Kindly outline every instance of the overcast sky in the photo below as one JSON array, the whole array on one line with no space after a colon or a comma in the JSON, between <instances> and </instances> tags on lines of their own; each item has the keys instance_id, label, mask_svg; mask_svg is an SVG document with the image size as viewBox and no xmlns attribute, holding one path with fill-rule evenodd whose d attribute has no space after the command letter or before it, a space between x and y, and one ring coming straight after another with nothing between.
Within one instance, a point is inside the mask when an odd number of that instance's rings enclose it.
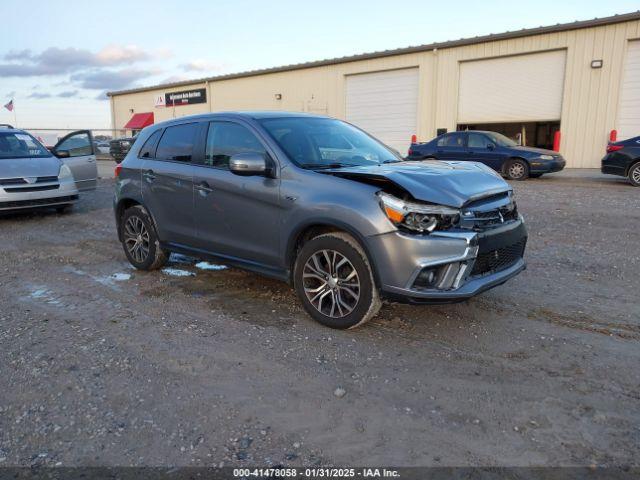
<instances>
[{"instance_id":1,"label":"overcast sky","mask_svg":"<svg viewBox=\"0 0 640 480\"><path fill-rule=\"evenodd\" d=\"M112 0L108 2L36 0L7 1L0 2L0 104L14 98L18 126L34 128L104 128L110 125L109 107L104 92L154 84L422 44L631 12L639 8L638 0L528 1L482 1L371 0L367 1L327 0L313 2L301 0L169 1ZM0 122L14 122L13 114L1 108Z\"/></svg>"}]
</instances>

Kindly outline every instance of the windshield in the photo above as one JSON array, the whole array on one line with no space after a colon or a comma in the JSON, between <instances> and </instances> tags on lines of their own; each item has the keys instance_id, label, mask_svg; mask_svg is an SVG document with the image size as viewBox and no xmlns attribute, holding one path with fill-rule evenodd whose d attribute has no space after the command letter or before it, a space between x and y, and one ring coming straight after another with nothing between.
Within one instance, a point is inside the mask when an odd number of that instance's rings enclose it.
<instances>
[{"instance_id":1,"label":"windshield","mask_svg":"<svg viewBox=\"0 0 640 480\"><path fill-rule=\"evenodd\" d=\"M29 134L22 132L0 132L0 159L31 158L42 158L51 156L50 152L39 142Z\"/></svg>"},{"instance_id":2,"label":"windshield","mask_svg":"<svg viewBox=\"0 0 640 480\"><path fill-rule=\"evenodd\" d=\"M347 166L364 166L403 161L399 155L362 131L344 122L335 119L321 118L288 117L259 120L261 124L295 164L303 168L317 169L322 168L337 168Z\"/></svg>"},{"instance_id":3,"label":"windshield","mask_svg":"<svg viewBox=\"0 0 640 480\"><path fill-rule=\"evenodd\" d=\"M495 144L500 146L509 147L518 146L518 143L509 138L502 134L494 132L487 132L486 134Z\"/></svg>"}]
</instances>

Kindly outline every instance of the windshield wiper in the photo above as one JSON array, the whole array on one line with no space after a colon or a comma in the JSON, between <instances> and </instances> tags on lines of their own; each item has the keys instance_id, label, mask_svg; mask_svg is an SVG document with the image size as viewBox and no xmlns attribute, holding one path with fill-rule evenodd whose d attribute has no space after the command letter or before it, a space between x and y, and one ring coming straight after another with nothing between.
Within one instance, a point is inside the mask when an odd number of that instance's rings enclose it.
<instances>
[{"instance_id":1,"label":"windshield wiper","mask_svg":"<svg viewBox=\"0 0 640 480\"><path fill-rule=\"evenodd\" d=\"M361 166L356 164L342 163L319 164L311 163L307 163L303 164L300 164L301 167L307 169L329 169L349 167L354 167Z\"/></svg>"},{"instance_id":2,"label":"windshield wiper","mask_svg":"<svg viewBox=\"0 0 640 480\"><path fill-rule=\"evenodd\" d=\"M382 164L397 163L404 161L405 160L393 159L383 160Z\"/></svg>"}]
</instances>

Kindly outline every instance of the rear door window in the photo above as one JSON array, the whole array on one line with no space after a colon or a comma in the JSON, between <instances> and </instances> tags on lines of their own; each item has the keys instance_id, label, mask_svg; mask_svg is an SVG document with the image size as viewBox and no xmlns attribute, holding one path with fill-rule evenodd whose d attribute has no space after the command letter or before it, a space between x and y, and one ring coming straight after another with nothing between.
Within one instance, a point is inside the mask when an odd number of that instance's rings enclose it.
<instances>
[{"instance_id":1,"label":"rear door window","mask_svg":"<svg viewBox=\"0 0 640 480\"><path fill-rule=\"evenodd\" d=\"M184 162L190 162L192 158L198 129L198 123L191 123L172 126L166 128L159 142L156 153L156 159L161 160Z\"/></svg>"},{"instance_id":2,"label":"rear door window","mask_svg":"<svg viewBox=\"0 0 640 480\"><path fill-rule=\"evenodd\" d=\"M219 121L219 122L210 122L208 131L205 154L203 164L211 167L223 169L228 169L230 157L236 154L252 152L266 154L265 148L255 135L244 126L236 123Z\"/></svg>"},{"instance_id":3,"label":"rear door window","mask_svg":"<svg viewBox=\"0 0 640 480\"><path fill-rule=\"evenodd\" d=\"M447 148L464 148L464 132L455 132L451 133L445 135L438 139L437 146Z\"/></svg>"}]
</instances>

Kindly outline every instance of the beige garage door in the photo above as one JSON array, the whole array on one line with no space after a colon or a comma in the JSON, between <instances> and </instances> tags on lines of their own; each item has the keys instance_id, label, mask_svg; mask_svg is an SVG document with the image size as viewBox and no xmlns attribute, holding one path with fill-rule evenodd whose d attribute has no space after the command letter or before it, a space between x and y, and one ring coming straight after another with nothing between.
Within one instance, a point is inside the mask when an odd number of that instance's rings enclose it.
<instances>
[{"instance_id":1,"label":"beige garage door","mask_svg":"<svg viewBox=\"0 0 640 480\"><path fill-rule=\"evenodd\" d=\"M617 125L618 133L618 139L622 140L640 135L640 41L633 41L628 44L627 56L626 59L619 105Z\"/></svg>"},{"instance_id":2,"label":"beige garage door","mask_svg":"<svg viewBox=\"0 0 640 480\"><path fill-rule=\"evenodd\" d=\"M346 120L356 125L405 155L409 146L411 135L416 134L418 99L419 72L417 68L406 69L365 74L351 75L346 77Z\"/></svg>"},{"instance_id":3,"label":"beige garage door","mask_svg":"<svg viewBox=\"0 0 640 480\"><path fill-rule=\"evenodd\" d=\"M561 115L562 99L565 73L566 55L565 50L465 62L460 62L460 75L458 117L458 124L560 120Z\"/></svg>"}]
</instances>

